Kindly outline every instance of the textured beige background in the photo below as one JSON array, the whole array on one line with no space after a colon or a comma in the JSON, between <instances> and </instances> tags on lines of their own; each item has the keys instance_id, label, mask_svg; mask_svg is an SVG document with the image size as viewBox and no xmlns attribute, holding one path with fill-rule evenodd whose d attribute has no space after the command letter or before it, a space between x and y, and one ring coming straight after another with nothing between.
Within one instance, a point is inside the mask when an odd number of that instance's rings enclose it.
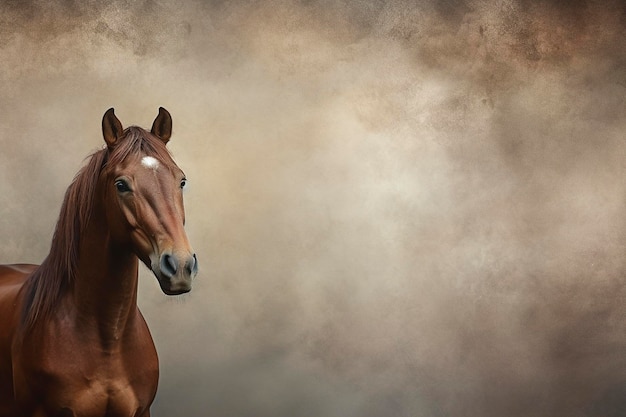
<instances>
[{"instance_id":1,"label":"textured beige background","mask_svg":"<svg viewBox=\"0 0 626 417\"><path fill-rule=\"evenodd\" d=\"M162 375L154 416L330 417L443 416L617 417L626 415L626 182L626 9L619 1L433 0L420 2L344 1L40 1L2 1L0 12L0 262L40 262L46 254L64 191L86 155L101 146L100 119L111 105L123 123L148 127L162 105L174 115L173 153L191 181L186 198L189 234L202 266L193 293L178 299L162 296L151 274L142 269L140 304L150 324L161 357Z\"/></svg>"}]
</instances>

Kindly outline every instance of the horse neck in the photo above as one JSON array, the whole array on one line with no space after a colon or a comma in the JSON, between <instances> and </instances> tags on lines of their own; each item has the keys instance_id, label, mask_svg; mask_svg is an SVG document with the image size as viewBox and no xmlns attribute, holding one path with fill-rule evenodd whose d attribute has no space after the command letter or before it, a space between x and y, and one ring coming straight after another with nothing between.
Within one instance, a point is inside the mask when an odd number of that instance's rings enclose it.
<instances>
[{"instance_id":1,"label":"horse neck","mask_svg":"<svg viewBox=\"0 0 626 417\"><path fill-rule=\"evenodd\" d=\"M96 202L87 227L81 237L76 275L71 289L71 299L78 324L88 332L96 330L95 334L103 344L110 345L120 340L130 321L135 317L137 307L138 259L128 246L117 243L111 239L102 205Z\"/></svg>"}]
</instances>

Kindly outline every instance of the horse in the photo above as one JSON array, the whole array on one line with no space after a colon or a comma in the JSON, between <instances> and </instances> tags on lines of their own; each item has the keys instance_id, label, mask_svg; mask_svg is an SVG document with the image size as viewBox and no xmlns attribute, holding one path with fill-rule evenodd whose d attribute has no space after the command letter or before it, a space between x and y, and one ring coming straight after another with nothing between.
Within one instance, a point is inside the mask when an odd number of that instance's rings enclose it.
<instances>
[{"instance_id":1,"label":"horse","mask_svg":"<svg viewBox=\"0 0 626 417\"><path fill-rule=\"evenodd\" d=\"M48 255L39 266L22 264L0 266L0 417L50 417L54 416L109 417L148 417L157 389L159 370L157 353L148 326L137 305L138 274L139 260L151 269L165 295L174 295L189 292L199 265L184 230L185 218L182 192L186 182L185 174L175 163L165 145L171 137L172 119L168 111L161 107L150 132L136 126L123 128L112 108L105 112L102 121L102 132L106 146L92 154L67 189Z\"/></svg>"}]
</instances>

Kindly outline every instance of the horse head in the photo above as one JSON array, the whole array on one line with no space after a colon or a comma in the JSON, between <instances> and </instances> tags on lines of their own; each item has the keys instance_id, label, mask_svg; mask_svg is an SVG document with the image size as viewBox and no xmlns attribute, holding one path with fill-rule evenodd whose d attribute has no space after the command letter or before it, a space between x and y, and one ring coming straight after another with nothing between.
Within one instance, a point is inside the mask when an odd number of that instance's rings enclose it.
<instances>
[{"instance_id":1,"label":"horse head","mask_svg":"<svg viewBox=\"0 0 626 417\"><path fill-rule=\"evenodd\" d=\"M105 217L108 223L110 236L120 247L127 247L153 272L165 294L174 295L190 291L193 277L197 274L198 266L197 258L190 245L184 229L185 219L183 200L183 190L187 181L182 170L176 165L165 146L171 137L172 119L167 111L161 107L150 132L135 126L124 129L111 107L104 115L102 122L103 135L108 149L107 159L98 185L103 189Z\"/></svg>"}]
</instances>

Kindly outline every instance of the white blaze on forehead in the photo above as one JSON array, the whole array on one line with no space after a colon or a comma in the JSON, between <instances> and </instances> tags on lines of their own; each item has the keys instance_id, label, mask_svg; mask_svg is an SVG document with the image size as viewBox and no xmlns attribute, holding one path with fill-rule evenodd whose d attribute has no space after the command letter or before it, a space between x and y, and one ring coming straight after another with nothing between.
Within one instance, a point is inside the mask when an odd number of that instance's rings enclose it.
<instances>
[{"instance_id":1,"label":"white blaze on forehead","mask_svg":"<svg viewBox=\"0 0 626 417\"><path fill-rule=\"evenodd\" d=\"M146 156L141 159L141 163L144 167L155 170L159 167L159 161L155 158L150 156Z\"/></svg>"}]
</instances>

